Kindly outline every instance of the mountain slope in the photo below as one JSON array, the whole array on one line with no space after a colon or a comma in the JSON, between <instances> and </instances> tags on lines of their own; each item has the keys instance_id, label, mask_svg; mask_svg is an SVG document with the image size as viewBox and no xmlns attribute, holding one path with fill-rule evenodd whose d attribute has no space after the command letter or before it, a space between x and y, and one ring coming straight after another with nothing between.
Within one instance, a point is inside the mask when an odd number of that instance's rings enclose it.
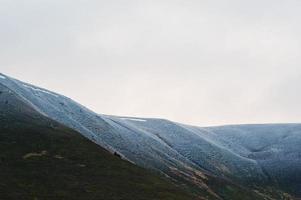
<instances>
[{"instance_id":1,"label":"mountain slope","mask_svg":"<svg viewBox=\"0 0 301 200\"><path fill-rule=\"evenodd\" d=\"M292 130L289 124L272 127L266 124L255 129L245 126L221 127L207 127L203 128L185 125L161 119L150 119L112 116L97 114L66 97L32 85L1 75L0 85L7 90L0 97L4 103L9 101L16 107L21 107L12 98L18 98L26 105L45 117L73 129L111 152L116 152L123 158L142 167L155 170L182 184L186 189L210 199L227 199L231 200L240 199L292 199L284 191L299 196L300 181L300 151L298 147L301 143L299 135L301 126L296 124ZM287 144L294 146L286 148ZM278 146L273 146L276 142Z\"/></svg>"},{"instance_id":2,"label":"mountain slope","mask_svg":"<svg viewBox=\"0 0 301 200\"><path fill-rule=\"evenodd\" d=\"M301 139L301 124L267 124L263 125L246 125L226 126L205 128L211 132L210 137L222 145L241 156L249 158L256 161L257 163L263 170L268 177L270 182L276 183L286 190L299 196L301 195L301 153L300 149Z\"/></svg>"},{"instance_id":3,"label":"mountain slope","mask_svg":"<svg viewBox=\"0 0 301 200\"><path fill-rule=\"evenodd\" d=\"M190 200L195 198L172 183L165 178L161 178L157 175L123 160L117 155L113 155L99 146L88 140L73 130L43 116L38 113L19 99L14 97L12 93L5 93L5 88L0 87L1 94L0 99L0 194L0 199L10 200L21 199L27 200L38 199L92 199L99 200L136 199L149 200L153 199ZM5 101L4 95L9 96L10 102Z\"/></svg>"}]
</instances>

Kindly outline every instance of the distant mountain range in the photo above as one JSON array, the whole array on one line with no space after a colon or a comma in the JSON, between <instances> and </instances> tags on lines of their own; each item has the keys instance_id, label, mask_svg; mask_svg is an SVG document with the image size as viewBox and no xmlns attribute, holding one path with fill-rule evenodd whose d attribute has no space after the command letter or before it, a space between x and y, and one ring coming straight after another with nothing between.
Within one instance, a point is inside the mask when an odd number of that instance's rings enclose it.
<instances>
[{"instance_id":1,"label":"distant mountain range","mask_svg":"<svg viewBox=\"0 0 301 200\"><path fill-rule=\"evenodd\" d=\"M48 148L61 152L57 157L64 157L64 151L72 159L72 152L67 139L56 146L55 142L67 132L72 132L72 135L82 135L100 146L100 152L104 152L103 148L116 155L112 158L106 154L109 159L124 163L134 168L139 166L168 186L171 191L177 187L181 187L183 191L179 190L178 199L189 199L260 200L298 199L301 195L301 124L236 125L215 127L196 127L161 119L122 117L98 114L62 95L17 80L0 73L0 141L2 151L14 154L13 149L17 147L23 149L22 145L35 143L34 150L27 155L23 152L25 157L43 158L56 155L50 154ZM97 149L91 141L84 147L80 147L84 153L74 155L85 157L90 154L90 148L95 148L91 152L96 155ZM45 143L51 140L47 147L39 148L39 144L43 144L43 138L33 139L40 132L36 130L48 130L49 134L45 139ZM2 193L9 195L5 186L7 181L14 176L1 179L6 176L0 172L0 198ZM7 138L11 135L12 141L22 138L16 146L8 145L5 149L1 138ZM177 199L169 196L163 197L155 196L143 197L138 195L134 199ZM24 136L21 130L32 131L28 138ZM20 168L10 166L11 174ZM138 182L133 178L132 183L134 189ZM115 197L115 199L133 199L129 197ZM98 156L92 156L88 162L92 162ZM145 178L138 181L150 184ZM53 168L58 164L48 161ZM2 164L0 170L8 170ZM107 169L114 174L116 169ZM116 190L116 194L125 194ZM114 199L108 196L102 199ZM44 168L50 167L43 163ZM160 194L161 189L154 193ZM5 164L5 158L0 161ZM93 173L97 173L95 167ZM111 193L115 193L111 187ZM156 175L161 175L161 179Z\"/></svg>"}]
</instances>

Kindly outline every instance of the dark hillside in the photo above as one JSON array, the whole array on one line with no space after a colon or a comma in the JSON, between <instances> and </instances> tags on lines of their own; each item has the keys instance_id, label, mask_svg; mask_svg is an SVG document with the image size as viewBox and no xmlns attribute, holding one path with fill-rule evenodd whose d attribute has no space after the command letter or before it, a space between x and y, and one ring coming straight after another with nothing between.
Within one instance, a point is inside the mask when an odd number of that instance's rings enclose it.
<instances>
[{"instance_id":1,"label":"dark hillside","mask_svg":"<svg viewBox=\"0 0 301 200\"><path fill-rule=\"evenodd\" d=\"M107 199L169 199L190 200L192 197L175 186L170 182L161 178L154 174L136 166L113 155L72 130L62 127L57 127L53 128L29 124L23 125L19 123L12 126L16 128L9 127L5 128L1 125L0 132L0 199L10 200L11 199L74 199Z\"/></svg>"}]
</instances>

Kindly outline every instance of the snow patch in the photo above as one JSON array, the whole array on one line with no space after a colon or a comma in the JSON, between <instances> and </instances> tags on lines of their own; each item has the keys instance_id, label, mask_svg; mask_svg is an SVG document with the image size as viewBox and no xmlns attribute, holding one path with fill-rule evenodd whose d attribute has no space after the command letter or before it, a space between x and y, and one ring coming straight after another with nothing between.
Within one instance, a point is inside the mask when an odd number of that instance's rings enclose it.
<instances>
[{"instance_id":1,"label":"snow patch","mask_svg":"<svg viewBox=\"0 0 301 200\"><path fill-rule=\"evenodd\" d=\"M59 96L48 91L37 88L35 88L31 86L24 84L22 85L25 87L31 89L38 92L42 92L53 96L57 97Z\"/></svg>"},{"instance_id":2,"label":"snow patch","mask_svg":"<svg viewBox=\"0 0 301 200\"><path fill-rule=\"evenodd\" d=\"M122 120L128 120L133 121L146 122L147 120L135 118L119 118Z\"/></svg>"},{"instance_id":3,"label":"snow patch","mask_svg":"<svg viewBox=\"0 0 301 200\"><path fill-rule=\"evenodd\" d=\"M2 75L0 75L0 79L6 79L6 77Z\"/></svg>"}]
</instances>

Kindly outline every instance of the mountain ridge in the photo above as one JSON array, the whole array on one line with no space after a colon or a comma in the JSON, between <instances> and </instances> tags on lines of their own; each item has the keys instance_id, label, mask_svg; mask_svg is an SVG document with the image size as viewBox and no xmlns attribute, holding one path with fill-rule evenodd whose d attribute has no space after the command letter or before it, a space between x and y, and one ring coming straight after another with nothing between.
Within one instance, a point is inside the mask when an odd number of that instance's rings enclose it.
<instances>
[{"instance_id":1,"label":"mountain ridge","mask_svg":"<svg viewBox=\"0 0 301 200\"><path fill-rule=\"evenodd\" d=\"M200 127L187 125L162 119L131 117L122 117L97 114L66 97L38 87L18 81L2 74L0 84L21 97L38 112L81 133L86 137L103 147L112 152L116 152L125 159L142 167L157 171L181 182L186 182L201 190L207 191L209 196L226 199L220 191L218 195L208 184L208 178L214 180L214 177L227 183L233 182L244 185L251 191L257 188L253 187L258 184L276 191L282 194L281 190L282 186L278 188L278 180L271 182L271 178L277 178L276 174L283 169L278 167L274 171L268 166L274 166L276 161L280 162L282 158L276 158L277 154L287 153L296 160L286 160L295 172L282 174L284 182L295 174L299 174L300 169L299 165L300 161L298 154L293 154L295 149L286 150L282 144L265 149L256 148L263 147L261 143L268 144L268 140L279 141L282 137L289 143L290 136L294 136L296 146L300 144L299 133L301 129L301 124L264 125L259 129L254 125L234 125L214 127ZM294 187L298 188L301 178L296 177L296 186L285 190L292 191ZM260 129L269 130L270 136ZM278 126L286 127L281 132ZM259 152L251 152L252 148ZM294 195L299 193L295 190ZM244 137L249 138L247 142ZM277 149L282 152L275 152Z\"/></svg>"}]
</instances>

